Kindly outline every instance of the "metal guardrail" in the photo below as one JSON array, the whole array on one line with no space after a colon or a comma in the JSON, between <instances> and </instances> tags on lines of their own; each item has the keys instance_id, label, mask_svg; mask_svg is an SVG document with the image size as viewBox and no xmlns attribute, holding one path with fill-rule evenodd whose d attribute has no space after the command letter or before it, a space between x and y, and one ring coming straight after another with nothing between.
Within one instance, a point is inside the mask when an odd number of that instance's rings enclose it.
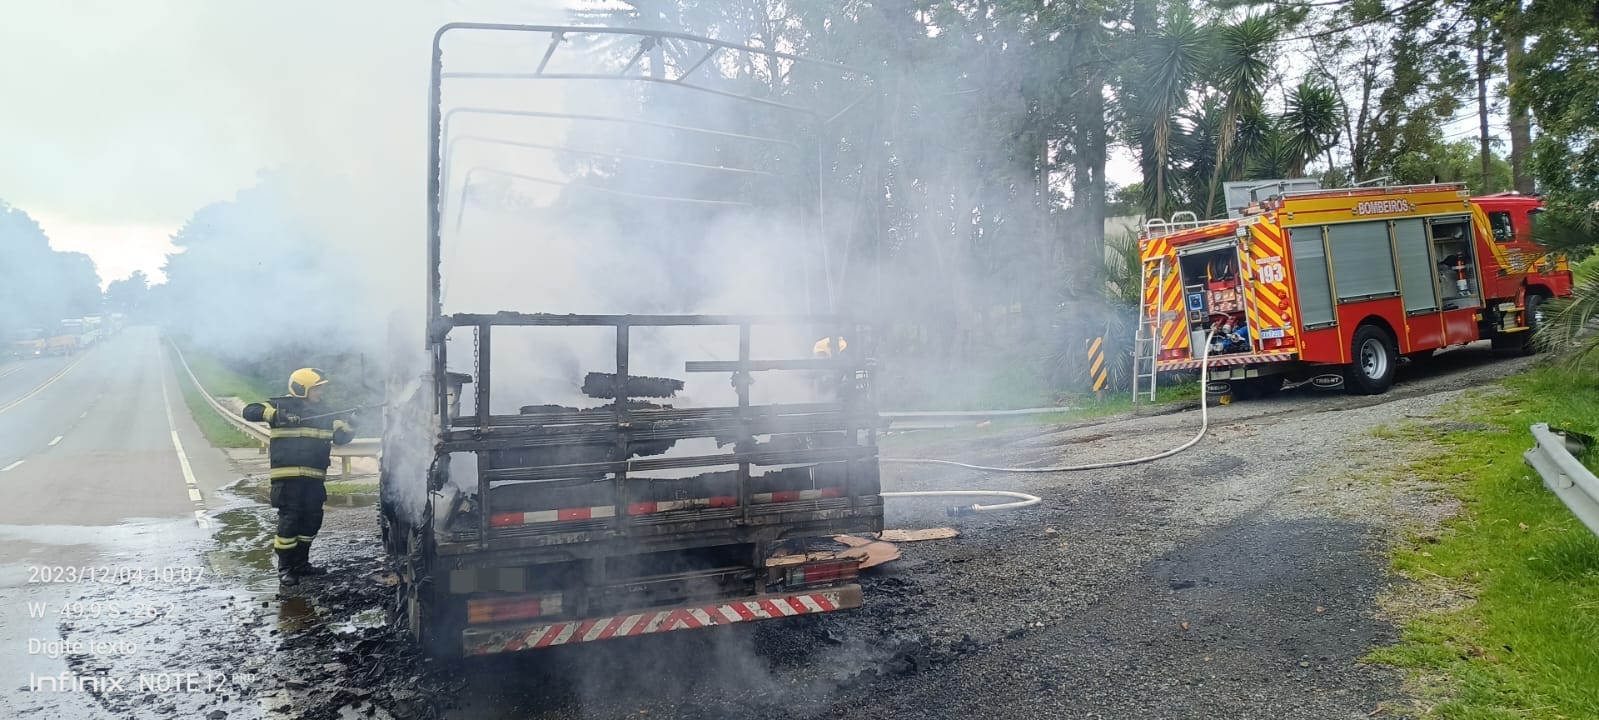
<instances>
[{"instance_id":1,"label":"metal guardrail","mask_svg":"<svg viewBox=\"0 0 1599 720\"><path fill-rule=\"evenodd\" d=\"M1524 461L1536 470L1547 487L1595 534L1599 536L1599 480L1576 455L1587 451L1588 438L1579 434L1550 428L1546 423L1531 425L1531 432L1538 445L1524 453Z\"/></svg>"},{"instance_id":2,"label":"metal guardrail","mask_svg":"<svg viewBox=\"0 0 1599 720\"><path fill-rule=\"evenodd\" d=\"M217 401L214 397L200 382L181 351L174 343L168 342L181 366L208 406L222 418L243 433L264 446L269 443L269 432L265 425L249 422ZM332 448L332 454L336 457L379 457L381 453L380 438L355 438L350 443Z\"/></svg>"}]
</instances>

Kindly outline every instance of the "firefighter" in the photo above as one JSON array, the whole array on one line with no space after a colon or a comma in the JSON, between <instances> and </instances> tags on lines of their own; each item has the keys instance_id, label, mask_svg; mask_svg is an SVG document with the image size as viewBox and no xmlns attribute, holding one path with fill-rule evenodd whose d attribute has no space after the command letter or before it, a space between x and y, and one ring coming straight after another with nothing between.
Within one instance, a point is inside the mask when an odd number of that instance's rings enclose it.
<instances>
[{"instance_id":1,"label":"firefighter","mask_svg":"<svg viewBox=\"0 0 1599 720\"><path fill-rule=\"evenodd\" d=\"M271 489L270 504L278 510L278 522L273 547L277 558L280 584L297 585L301 577L325 574L327 570L309 563L310 548L322 523L326 471L331 461L331 446L349 443L354 437L354 428L349 422L334 417L337 413L321 413L323 387L329 383L325 372L314 368L301 368L290 375L287 396L247 405L241 413L246 420L267 423L271 430L269 448Z\"/></svg>"},{"instance_id":2,"label":"firefighter","mask_svg":"<svg viewBox=\"0 0 1599 720\"><path fill-rule=\"evenodd\" d=\"M813 388L820 396L837 398L848 376L838 376L822 370L813 377ZM832 358L836 351L840 356L847 350L848 344L843 336L837 337L825 337L816 341L813 346L813 358L819 359Z\"/></svg>"}]
</instances>

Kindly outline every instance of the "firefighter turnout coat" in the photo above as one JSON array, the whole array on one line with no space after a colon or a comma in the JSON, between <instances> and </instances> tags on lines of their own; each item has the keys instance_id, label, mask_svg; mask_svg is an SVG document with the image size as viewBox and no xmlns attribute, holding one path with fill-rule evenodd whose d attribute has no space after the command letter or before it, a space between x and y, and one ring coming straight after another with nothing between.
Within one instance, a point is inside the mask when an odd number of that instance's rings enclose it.
<instances>
[{"instance_id":1,"label":"firefighter turnout coat","mask_svg":"<svg viewBox=\"0 0 1599 720\"><path fill-rule=\"evenodd\" d=\"M270 429L269 457L271 481L302 478L323 481L331 461L331 446L347 444L355 437L353 427L345 421L331 416L310 417L321 413L304 399L295 397L277 397L263 403L251 403L243 409L243 418L255 422L266 422Z\"/></svg>"}]
</instances>

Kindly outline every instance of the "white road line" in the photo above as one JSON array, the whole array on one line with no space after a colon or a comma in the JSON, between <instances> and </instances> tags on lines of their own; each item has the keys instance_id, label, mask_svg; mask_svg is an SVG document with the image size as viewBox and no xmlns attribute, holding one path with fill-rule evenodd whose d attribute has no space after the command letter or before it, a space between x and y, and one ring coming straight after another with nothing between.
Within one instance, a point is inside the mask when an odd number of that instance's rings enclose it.
<instances>
[{"instance_id":1,"label":"white road line","mask_svg":"<svg viewBox=\"0 0 1599 720\"><path fill-rule=\"evenodd\" d=\"M81 412L79 419L83 419L87 417L88 412L86 411L82 413Z\"/></svg>"},{"instance_id":2,"label":"white road line","mask_svg":"<svg viewBox=\"0 0 1599 720\"><path fill-rule=\"evenodd\" d=\"M64 436L57 436L47 444L52 447L59 443L63 440Z\"/></svg>"},{"instance_id":3,"label":"white road line","mask_svg":"<svg viewBox=\"0 0 1599 720\"><path fill-rule=\"evenodd\" d=\"M48 379L21 397L7 404L0 407L0 413L4 413L38 394L59 380L88 357L88 353L84 353Z\"/></svg>"},{"instance_id":4,"label":"white road line","mask_svg":"<svg viewBox=\"0 0 1599 720\"><path fill-rule=\"evenodd\" d=\"M197 505L194 511L198 527L209 528L209 521L202 506L203 499L197 487L196 479L189 461L180 440L172 409L172 403L166 378L165 362L158 367L161 382L164 408L170 431L170 436L176 452L184 479L191 501Z\"/></svg>"},{"instance_id":5,"label":"white road line","mask_svg":"<svg viewBox=\"0 0 1599 720\"><path fill-rule=\"evenodd\" d=\"M0 468L0 472L8 472L23 464L24 464L25 460L18 460L8 465L3 468Z\"/></svg>"}]
</instances>

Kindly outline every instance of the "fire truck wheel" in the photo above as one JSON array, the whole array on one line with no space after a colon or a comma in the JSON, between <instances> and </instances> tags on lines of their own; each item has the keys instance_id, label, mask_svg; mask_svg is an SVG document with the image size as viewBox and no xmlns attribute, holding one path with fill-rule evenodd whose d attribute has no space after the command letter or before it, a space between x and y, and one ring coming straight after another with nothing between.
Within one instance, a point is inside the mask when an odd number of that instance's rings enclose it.
<instances>
[{"instance_id":1,"label":"fire truck wheel","mask_svg":"<svg viewBox=\"0 0 1599 720\"><path fill-rule=\"evenodd\" d=\"M1346 372L1347 387L1357 394L1374 395L1383 393L1392 385L1397 364L1397 352L1392 338L1380 328L1372 325L1361 325L1355 332L1352 340L1353 362Z\"/></svg>"},{"instance_id":2,"label":"fire truck wheel","mask_svg":"<svg viewBox=\"0 0 1599 720\"><path fill-rule=\"evenodd\" d=\"M1529 330L1523 334L1522 351L1526 354L1532 354L1541 349L1536 334L1543 324L1545 311L1541 307L1547 298L1540 294L1531 294L1525 299L1527 323Z\"/></svg>"}]
</instances>

